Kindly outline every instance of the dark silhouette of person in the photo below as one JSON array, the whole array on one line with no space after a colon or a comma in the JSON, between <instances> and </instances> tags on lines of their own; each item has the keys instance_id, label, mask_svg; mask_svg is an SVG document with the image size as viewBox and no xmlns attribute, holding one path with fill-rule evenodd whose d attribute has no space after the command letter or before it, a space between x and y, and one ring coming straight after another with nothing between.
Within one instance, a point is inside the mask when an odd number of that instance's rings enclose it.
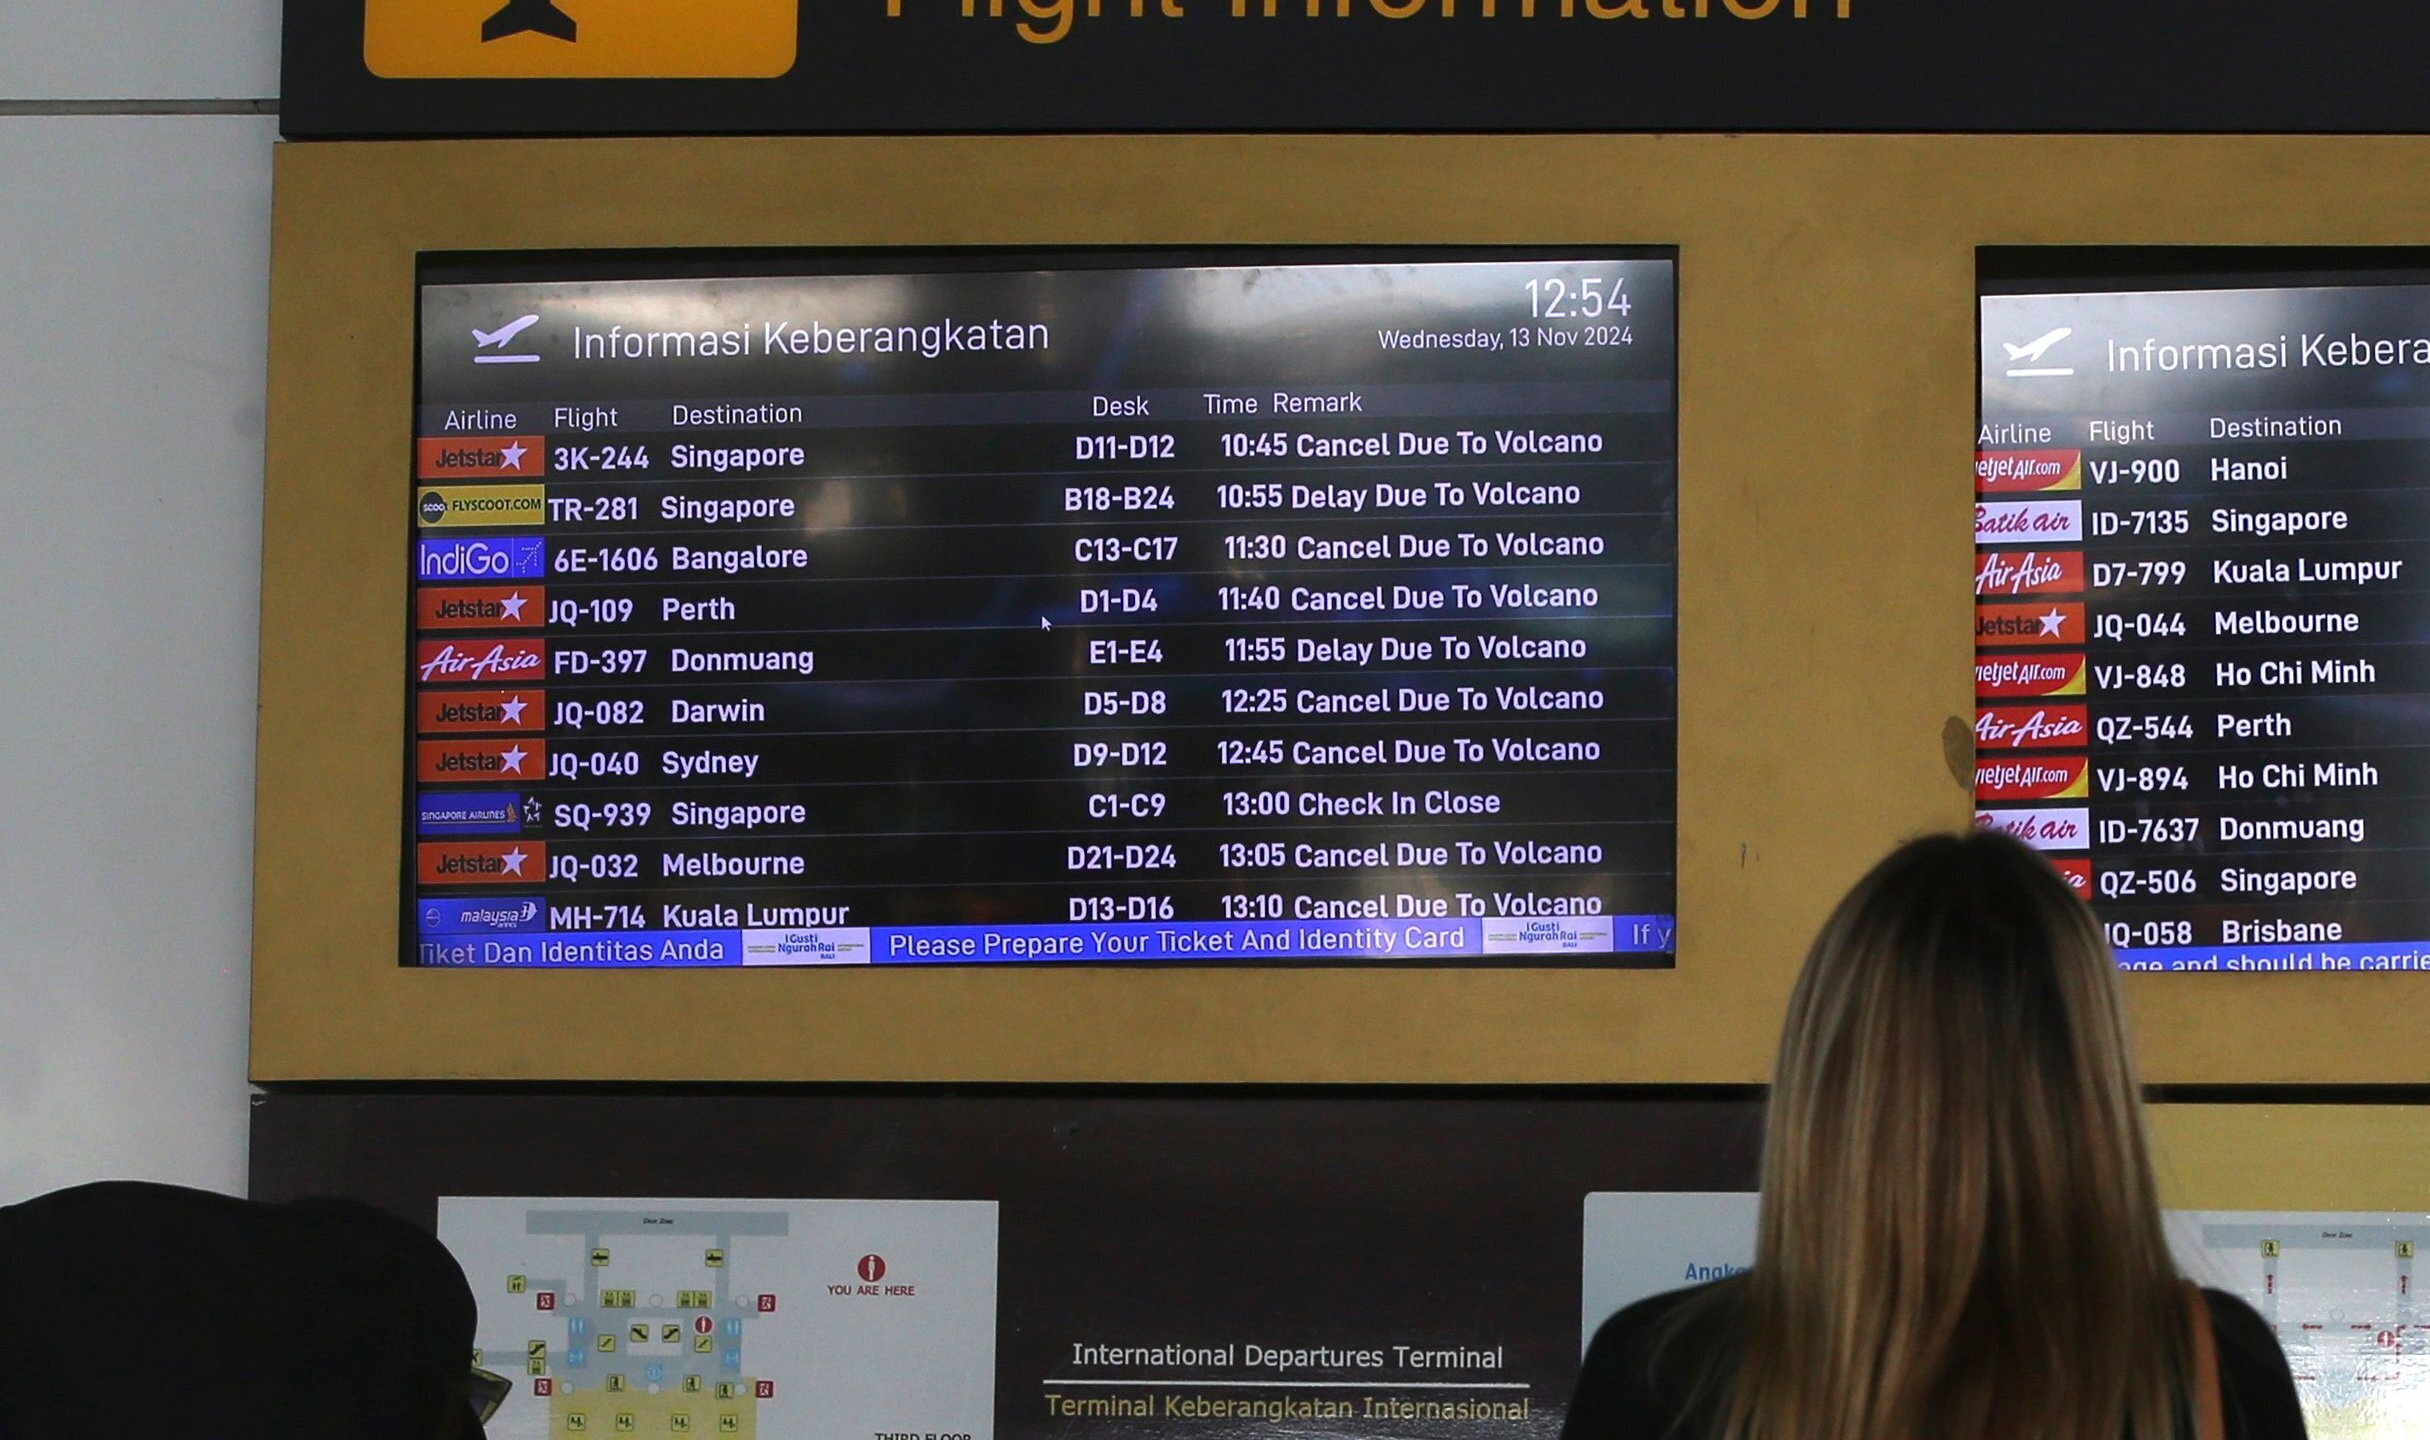
<instances>
[{"instance_id":1,"label":"dark silhouette of person","mask_svg":"<svg viewBox=\"0 0 2430 1440\"><path fill-rule=\"evenodd\" d=\"M478 1440L507 1383L473 1368L476 1304L460 1266L431 1234L371 1206L336 1198L261 1204L174 1186L114 1181L66 1190L0 1209L0 1303L59 1344L49 1360L32 1351L0 1372L0 1436L180 1434L359 1440Z\"/></svg>"}]
</instances>

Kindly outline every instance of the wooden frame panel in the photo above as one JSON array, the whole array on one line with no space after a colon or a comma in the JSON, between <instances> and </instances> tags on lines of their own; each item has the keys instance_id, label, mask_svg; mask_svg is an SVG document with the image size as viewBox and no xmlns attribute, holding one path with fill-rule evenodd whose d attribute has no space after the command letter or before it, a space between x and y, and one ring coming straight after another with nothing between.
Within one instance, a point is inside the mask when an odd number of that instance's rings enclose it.
<instances>
[{"instance_id":1,"label":"wooden frame panel","mask_svg":"<svg viewBox=\"0 0 2430 1440\"><path fill-rule=\"evenodd\" d=\"M264 577L253 1048L255 1079L948 1080L1290 1082L1743 1082L1765 1079L1786 990L1812 928L1864 865L1902 836L1968 819L1976 247L2027 244L2380 245L2430 241L2430 141L2403 138L1555 137L1134 137L616 140L287 145L278 156ZM432 972L397 967L405 494L417 251L587 247L1175 244L1676 244L1681 255L1679 967L1675 971L1008 969L563 974ZM2130 976L2147 1078L2164 1083L2420 1082L2430 1075L2418 1019L2430 990L2419 975Z\"/></svg>"}]
</instances>

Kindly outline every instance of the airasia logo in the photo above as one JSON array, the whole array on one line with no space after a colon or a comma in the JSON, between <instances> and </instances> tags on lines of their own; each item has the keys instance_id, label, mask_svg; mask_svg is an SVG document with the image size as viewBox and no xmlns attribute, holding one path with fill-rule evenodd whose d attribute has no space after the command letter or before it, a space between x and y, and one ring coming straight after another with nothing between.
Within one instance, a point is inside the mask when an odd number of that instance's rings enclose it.
<instances>
[{"instance_id":1,"label":"airasia logo","mask_svg":"<svg viewBox=\"0 0 2430 1440\"><path fill-rule=\"evenodd\" d=\"M2014 597L2056 592L2079 591L2083 588L2083 558L2080 552L1990 551L1979 554L1976 589L1978 599L2001 596Z\"/></svg>"},{"instance_id":2,"label":"airasia logo","mask_svg":"<svg viewBox=\"0 0 2430 1440\"><path fill-rule=\"evenodd\" d=\"M882 1280L888 1271L884 1258L875 1254L862 1256L855 1269L861 1280L867 1283L874 1284Z\"/></svg>"},{"instance_id":3,"label":"airasia logo","mask_svg":"<svg viewBox=\"0 0 2430 1440\"><path fill-rule=\"evenodd\" d=\"M1979 710L1975 734L1979 746L2017 748L2080 744L2088 726L2085 706L2047 708L2001 707Z\"/></svg>"},{"instance_id":4,"label":"airasia logo","mask_svg":"<svg viewBox=\"0 0 2430 1440\"><path fill-rule=\"evenodd\" d=\"M486 644L474 643L461 646L451 642L423 643L417 655L419 677L422 684L445 684L540 678L545 669L545 645L540 640L515 640Z\"/></svg>"}]
</instances>

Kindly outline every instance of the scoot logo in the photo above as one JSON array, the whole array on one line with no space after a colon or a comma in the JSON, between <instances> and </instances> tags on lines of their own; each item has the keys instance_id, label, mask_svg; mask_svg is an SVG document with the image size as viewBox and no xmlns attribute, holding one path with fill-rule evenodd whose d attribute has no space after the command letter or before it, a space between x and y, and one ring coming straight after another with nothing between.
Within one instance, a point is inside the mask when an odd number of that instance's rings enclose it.
<instances>
[{"instance_id":1,"label":"scoot logo","mask_svg":"<svg viewBox=\"0 0 2430 1440\"><path fill-rule=\"evenodd\" d=\"M774 78L792 69L797 53L801 0L364 0L366 66L382 78Z\"/></svg>"},{"instance_id":2,"label":"scoot logo","mask_svg":"<svg viewBox=\"0 0 2430 1440\"><path fill-rule=\"evenodd\" d=\"M446 518L448 507L445 497L436 491L423 493L419 501L419 512L422 522L426 525L437 525Z\"/></svg>"}]
</instances>

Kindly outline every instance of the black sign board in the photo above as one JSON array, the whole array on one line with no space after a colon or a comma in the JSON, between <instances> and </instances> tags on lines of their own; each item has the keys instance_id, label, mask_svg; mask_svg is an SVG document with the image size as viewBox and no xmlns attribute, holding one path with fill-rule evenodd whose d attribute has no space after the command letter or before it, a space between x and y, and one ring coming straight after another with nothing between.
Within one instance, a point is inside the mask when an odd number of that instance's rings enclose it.
<instances>
[{"instance_id":1,"label":"black sign board","mask_svg":"<svg viewBox=\"0 0 2430 1440\"><path fill-rule=\"evenodd\" d=\"M2413 72L2430 41L2430 9L2413 0L2349 0L2310 6L2247 0L1343 0L512 0L291 0L286 10L283 122L288 137L1199 131L1793 131L2415 133L2430 131L2430 97Z\"/></svg>"}]
</instances>

